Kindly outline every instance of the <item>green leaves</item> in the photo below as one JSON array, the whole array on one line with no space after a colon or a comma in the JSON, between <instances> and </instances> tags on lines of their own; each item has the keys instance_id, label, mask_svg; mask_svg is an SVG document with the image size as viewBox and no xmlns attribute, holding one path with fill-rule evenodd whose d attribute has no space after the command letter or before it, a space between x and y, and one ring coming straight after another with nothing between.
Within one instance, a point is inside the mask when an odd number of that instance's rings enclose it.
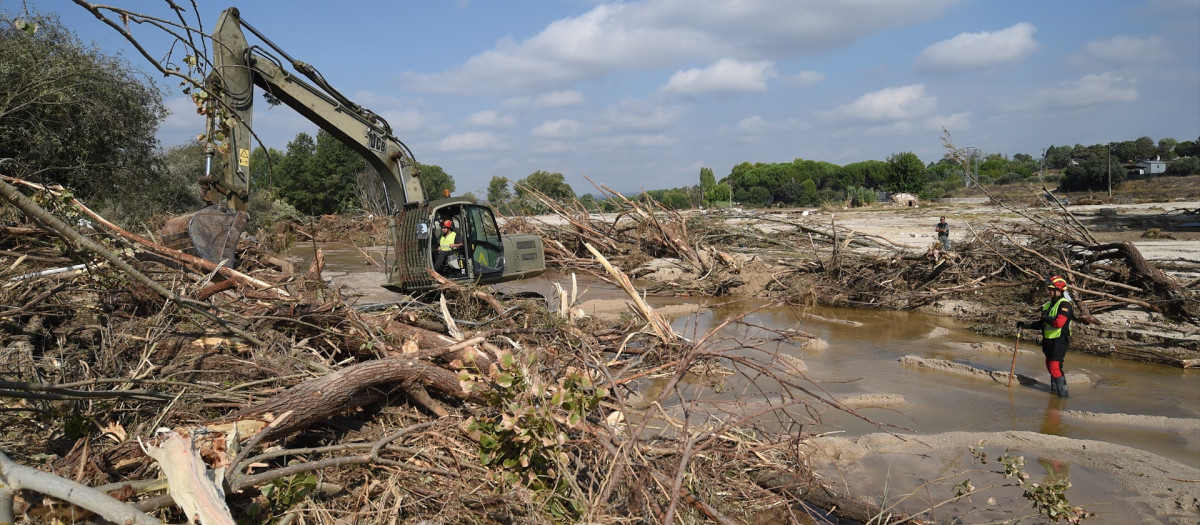
<instances>
[{"instance_id":1,"label":"green leaves","mask_svg":"<svg viewBox=\"0 0 1200 525\"><path fill-rule=\"evenodd\" d=\"M582 507L570 497L570 484L560 479L560 474L572 457L563 448L568 440L567 430L581 424L599 405L600 400L607 396L607 390L594 388L592 379L583 371L568 367L554 383L544 380L533 367L538 362L533 354L516 355L508 351L498 354L498 361L486 375L493 385L482 392L491 410L486 415L470 419L466 427L477 439L480 447L479 456L482 464L497 467L502 470L500 478L510 485L519 483L536 492L536 497L545 502L551 514L558 516L574 516ZM461 379L481 379L464 374Z\"/></svg>"},{"instance_id":2,"label":"green leaves","mask_svg":"<svg viewBox=\"0 0 1200 525\"><path fill-rule=\"evenodd\" d=\"M19 30L23 31L30 36L34 36L37 31L39 27L37 23L28 21L22 19L18 19L14 21L14 26Z\"/></svg>"}]
</instances>

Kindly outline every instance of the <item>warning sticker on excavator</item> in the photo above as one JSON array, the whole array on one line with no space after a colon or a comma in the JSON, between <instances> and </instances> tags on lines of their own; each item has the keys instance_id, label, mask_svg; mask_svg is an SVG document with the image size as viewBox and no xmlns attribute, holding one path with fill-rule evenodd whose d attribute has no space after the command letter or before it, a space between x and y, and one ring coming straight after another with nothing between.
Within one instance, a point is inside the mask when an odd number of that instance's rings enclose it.
<instances>
[{"instance_id":1,"label":"warning sticker on excavator","mask_svg":"<svg viewBox=\"0 0 1200 525\"><path fill-rule=\"evenodd\" d=\"M238 149L238 165L248 167L250 160L250 151L247 149Z\"/></svg>"}]
</instances>

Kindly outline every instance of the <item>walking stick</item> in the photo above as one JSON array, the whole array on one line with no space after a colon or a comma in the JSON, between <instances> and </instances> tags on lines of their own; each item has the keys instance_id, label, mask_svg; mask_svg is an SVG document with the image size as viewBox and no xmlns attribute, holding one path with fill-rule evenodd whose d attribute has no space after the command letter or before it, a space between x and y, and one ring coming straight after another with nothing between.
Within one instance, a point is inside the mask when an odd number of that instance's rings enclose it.
<instances>
[{"instance_id":1,"label":"walking stick","mask_svg":"<svg viewBox=\"0 0 1200 525\"><path fill-rule=\"evenodd\" d=\"M1015 362L1017 355L1020 340L1021 336L1021 332L1019 329L1018 331L1016 344L1014 346L1014 351L1012 361L1010 368L1010 373L1008 378L1008 382L1007 386L1011 387L1012 380L1014 375L1015 367Z\"/></svg>"}]
</instances>

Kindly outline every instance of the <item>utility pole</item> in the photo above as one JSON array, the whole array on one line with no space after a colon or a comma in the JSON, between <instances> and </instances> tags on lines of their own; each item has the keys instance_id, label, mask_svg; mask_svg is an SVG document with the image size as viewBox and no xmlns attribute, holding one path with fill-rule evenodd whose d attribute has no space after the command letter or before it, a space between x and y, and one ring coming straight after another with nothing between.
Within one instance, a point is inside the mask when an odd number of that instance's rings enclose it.
<instances>
[{"instance_id":1,"label":"utility pole","mask_svg":"<svg viewBox=\"0 0 1200 525\"><path fill-rule=\"evenodd\" d=\"M1108 153L1106 165L1107 170L1107 174L1108 196L1111 200L1112 195L1111 178L1111 163L1112 143L1110 142L1107 147Z\"/></svg>"}]
</instances>

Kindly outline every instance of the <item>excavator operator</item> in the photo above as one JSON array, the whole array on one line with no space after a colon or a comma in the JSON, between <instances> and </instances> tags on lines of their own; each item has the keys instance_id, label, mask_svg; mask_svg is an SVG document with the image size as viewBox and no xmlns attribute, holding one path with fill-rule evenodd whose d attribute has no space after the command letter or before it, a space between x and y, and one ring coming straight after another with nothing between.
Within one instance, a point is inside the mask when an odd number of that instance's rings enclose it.
<instances>
[{"instance_id":1,"label":"excavator operator","mask_svg":"<svg viewBox=\"0 0 1200 525\"><path fill-rule=\"evenodd\" d=\"M462 246L462 243L456 242L456 233L453 229L453 223L450 219L442 221L441 235L434 263L434 267L439 273L446 274L450 269L447 262L449 256Z\"/></svg>"}]
</instances>

